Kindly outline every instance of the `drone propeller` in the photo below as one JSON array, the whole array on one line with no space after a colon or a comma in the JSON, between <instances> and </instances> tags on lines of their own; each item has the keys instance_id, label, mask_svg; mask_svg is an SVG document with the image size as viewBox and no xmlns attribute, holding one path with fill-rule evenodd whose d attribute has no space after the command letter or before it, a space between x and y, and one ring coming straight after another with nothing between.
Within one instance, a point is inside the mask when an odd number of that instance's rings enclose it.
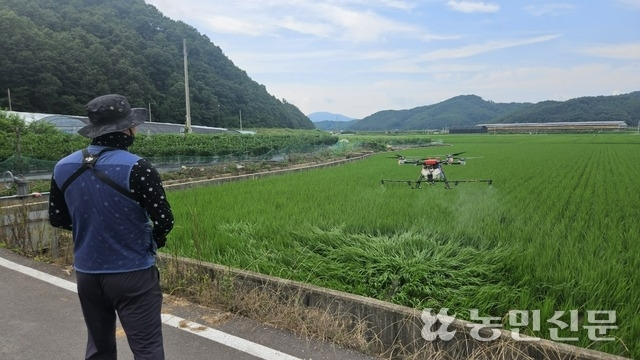
<instances>
[{"instance_id":1,"label":"drone propeller","mask_svg":"<svg viewBox=\"0 0 640 360\"><path fill-rule=\"evenodd\" d=\"M416 164L422 161L423 160L417 160L414 158L408 158L402 155L398 155L394 156L390 156L387 158L392 158L397 160L398 165L411 164Z\"/></svg>"},{"instance_id":2,"label":"drone propeller","mask_svg":"<svg viewBox=\"0 0 640 360\"><path fill-rule=\"evenodd\" d=\"M452 158L462 154L466 152L457 152L459 153L447 154L431 155L427 155L427 156L421 159L422 160L430 159L447 158Z\"/></svg>"},{"instance_id":3,"label":"drone propeller","mask_svg":"<svg viewBox=\"0 0 640 360\"><path fill-rule=\"evenodd\" d=\"M459 153L447 154L445 157L446 161L450 162L454 160L455 159L459 158L459 154L460 155L466 152L457 152Z\"/></svg>"},{"instance_id":4,"label":"drone propeller","mask_svg":"<svg viewBox=\"0 0 640 360\"><path fill-rule=\"evenodd\" d=\"M478 156L474 157L465 157L464 159L468 160L469 159L474 159L485 158L482 156ZM462 157L461 159L463 159Z\"/></svg>"},{"instance_id":5,"label":"drone propeller","mask_svg":"<svg viewBox=\"0 0 640 360\"><path fill-rule=\"evenodd\" d=\"M458 158L458 156L466 152L459 152L451 154L433 155L429 155L426 157L417 159L415 158L408 158L400 154L393 156L389 156L388 158L396 159L399 165L422 165L426 160L430 160L434 159L445 164L450 164L457 163L464 164L467 159L472 159L476 157Z\"/></svg>"}]
</instances>

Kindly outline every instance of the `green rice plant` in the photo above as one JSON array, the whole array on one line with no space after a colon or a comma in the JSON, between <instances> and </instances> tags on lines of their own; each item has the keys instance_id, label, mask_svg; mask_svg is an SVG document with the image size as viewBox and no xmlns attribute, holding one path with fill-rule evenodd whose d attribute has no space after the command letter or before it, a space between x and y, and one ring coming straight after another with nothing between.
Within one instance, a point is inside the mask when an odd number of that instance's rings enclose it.
<instances>
[{"instance_id":1,"label":"green rice plant","mask_svg":"<svg viewBox=\"0 0 640 360\"><path fill-rule=\"evenodd\" d=\"M213 187L177 191L167 194L176 214L176 228L171 235L167 251L189 257L301 281L418 308L447 308L459 318L470 320L470 309L477 309L480 316L498 317L505 328L510 328L509 310L540 311L540 330L529 324L520 332L548 339L555 325L547 322L558 311L577 311L579 330L562 329L558 336L579 338L568 343L630 357L640 357L640 318L640 251L636 235L640 233L637 211L640 195L632 190L640 173L638 168L640 136L632 134L599 134L595 135L483 135L432 136L433 140L454 146L415 148L402 151L403 156L420 158L425 156L465 151L468 165L444 167L450 179L493 179L493 187L478 183L460 184L447 191L442 184L415 189L401 183L380 186L380 179L418 179L419 166L399 166L390 156L398 152L378 154L361 161L342 166ZM588 310L615 310L617 328L609 332L615 341L592 341L584 325L588 325Z\"/></svg>"}]
</instances>

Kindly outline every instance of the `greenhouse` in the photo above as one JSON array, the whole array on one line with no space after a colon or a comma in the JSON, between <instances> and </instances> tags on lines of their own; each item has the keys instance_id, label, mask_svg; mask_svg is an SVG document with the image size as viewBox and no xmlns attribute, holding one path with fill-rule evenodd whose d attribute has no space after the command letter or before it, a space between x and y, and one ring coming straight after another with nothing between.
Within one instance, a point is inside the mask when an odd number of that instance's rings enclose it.
<instances>
[{"instance_id":1,"label":"greenhouse","mask_svg":"<svg viewBox=\"0 0 640 360\"><path fill-rule=\"evenodd\" d=\"M582 132L601 131L624 130L628 129L628 125L623 121L589 121L581 122L558 122L536 123L506 123L484 124L479 124L478 126L487 128L488 132L492 133L499 132Z\"/></svg>"},{"instance_id":2,"label":"greenhouse","mask_svg":"<svg viewBox=\"0 0 640 360\"><path fill-rule=\"evenodd\" d=\"M60 130L67 133L74 134L81 128L86 125L89 121L87 117L80 116L52 114L34 113L7 111L7 114L16 115L22 118L27 124L38 121L43 122L48 122L53 124ZM138 132L146 134L161 134L184 133L185 129L185 125L181 124L152 122L146 122L138 126ZM196 125L191 125L192 133L238 133L238 131L224 128L202 126Z\"/></svg>"}]
</instances>

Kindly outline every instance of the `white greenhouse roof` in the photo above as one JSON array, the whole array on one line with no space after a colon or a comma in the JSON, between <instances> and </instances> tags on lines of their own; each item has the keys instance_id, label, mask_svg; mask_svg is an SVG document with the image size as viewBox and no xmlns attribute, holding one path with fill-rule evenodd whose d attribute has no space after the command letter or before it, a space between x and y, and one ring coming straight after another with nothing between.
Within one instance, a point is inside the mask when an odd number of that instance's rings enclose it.
<instances>
[{"instance_id":1,"label":"white greenhouse roof","mask_svg":"<svg viewBox=\"0 0 640 360\"><path fill-rule=\"evenodd\" d=\"M6 111L10 115L16 115L23 119L28 124L37 121L46 121L53 124L62 131L73 134L77 133L77 131L88 123L88 118L84 116L65 115ZM146 122L138 126L138 131L145 134L178 133L185 133L185 124L152 122ZM191 125L192 133L238 133L238 131L217 127L212 127L196 125Z\"/></svg>"},{"instance_id":2,"label":"white greenhouse roof","mask_svg":"<svg viewBox=\"0 0 640 360\"><path fill-rule=\"evenodd\" d=\"M482 124L478 124L478 126L485 126L489 128L512 127L563 127L572 126L570 127L582 126L586 127L593 126L605 126L622 128L626 128L629 126L623 121L584 121L582 122L558 122L536 123L504 123Z\"/></svg>"}]
</instances>

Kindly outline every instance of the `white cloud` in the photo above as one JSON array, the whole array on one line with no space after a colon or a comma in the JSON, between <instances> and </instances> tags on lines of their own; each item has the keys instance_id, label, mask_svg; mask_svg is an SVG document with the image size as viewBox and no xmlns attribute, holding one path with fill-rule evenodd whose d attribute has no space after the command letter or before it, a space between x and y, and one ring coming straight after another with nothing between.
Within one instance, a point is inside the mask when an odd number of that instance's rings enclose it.
<instances>
[{"instance_id":1,"label":"white cloud","mask_svg":"<svg viewBox=\"0 0 640 360\"><path fill-rule=\"evenodd\" d=\"M420 77L409 79L391 79L365 84L353 84L325 89L311 84L277 88L278 93L289 93L283 97L295 104L306 113L330 109L334 112L361 119L378 111L389 109L399 110L434 104L462 94L475 94L486 100L501 102L536 102L548 100L562 101L583 96L592 96L627 93L638 90L637 85L640 81L640 68L631 66L616 67L598 64L590 64L581 66L553 67L508 67L491 70L486 69L476 72L437 74L427 80Z\"/></svg>"},{"instance_id":2,"label":"white cloud","mask_svg":"<svg viewBox=\"0 0 640 360\"><path fill-rule=\"evenodd\" d=\"M232 7L223 0L210 3L203 3L203 8L189 13L162 0L146 0L171 8L173 17L182 18L188 17L206 25L211 30L218 33L249 35L254 37L261 36L284 37L293 34L358 43L385 41L391 34L401 34L427 40L439 39L443 37L427 33L424 29L401 21L395 21L375 11L377 5L408 11L412 5L402 1L380 1L376 2L354 1L331 1L325 2L285 0L259 1L245 1L234 3Z\"/></svg>"},{"instance_id":3,"label":"white cloud","mask_svg":"<svg viewBox=\"0 0 640 360\"><path fill-rule=\"evenodd\" d=\"M213 17L206 18L202 20L204 24L208 25L208 28L216 32L232 34L240 34L252 36L259 36L266 32L269 27L264 24L251 21L244 21L237 18L224 16L211 16Z\"/></svg>"},{"instance_id":4,"label":"white cloud","mask_svg":"<svg viewBox=\"0 0 640 360\"><path fill-rule=\"evenodd\" d=\"M224 51L225 55L277 98L284 98L305 113L328 111L354 117L364 117L385 109L405 109L432 104L463 94L473 94L498 102L531 102L637 91L640 83L640 44L637 37L623 30L633 28L635 15L640 8L640 0L608 0L605 6L590 6L571 0L516 1L512 4L494 0L217 0L144 0L157 6L167 16L194 26ZM568 12L576 12L561 22L541 21L537 16L561 15ZM483 16L473 20L459 13L493 14L504 10L505 16ZM590 21L593 17L600 19L597 25Z\"/></svg>"},{"instance_id":5,"label":"white cloud","mask_svg":"<svg viewBox=\"0 0 640 360\"><path fill-rule=\"evenodd\" d=\"M343 4L347 4L372 7L370 6L379 7L384 7L392 9L403 10L410 10L416 7L416 5L413 1L393 0L339 0L334 2L338 2Z\"/></svg>"},{"instance_id":6,"label":"white cloud","mask_svg":"<svg viewBox=\"0 0 640 360\"><path fill-rule=\"evenodd\" d=\"M410 10L412 9L416 6L410 2L406 1L394 0L383 0L379 2L388 7L403 10Z\"/></svg>"},{"instance_id":7,"label":"white cloud","mask_svg":"<svg viewBox=\"0 0 640 360\"><path fill-rule=\"evenodd\" d=\"M458 1L450 0L448 2L448 6L455 11L466 13L474 13L478 12L487 13L494 13L499 11L500 7L498 4L489 3L474 1Z\"/></svg>"},{"instance_id":8,"label":"white cloud","mask_svg":"<svg viewBox=\"0 0 640 360\"><path fill-rule=\"evenodd\" d=\"M618 2L628 6L633 7L637 9L640 9L640 0L617 0Z\"/></svg>"},{"instance_id":9,"label":"white cloud","mask_svg":"<svg viewBox=\"0 0 640 360\"><path fill-rule=\"evenodd\" d=\"M551 15L554 16L559 15L575 8L575 6L571 4L563 3L548 3L546 4L542 4L530 5L525 8L527 12L535 16Z\"/></svg>"},{"instance_id":10,"label":"white cloud","mask_svg":"<svg viewBox=\"0 0 640 360\"><path fill-rule=\"evenodd\" d=\"M334 31L332 35L340 39L353 42L368 42L382 40L386 34L397 33L413 33L421 30L403 23L389 20L377 14L370 10L365 11L355 10L329 5L320 4L313 7L312 11L323 21L330 24L334 27Z\"/></svg>"},{"instance_id":11,"label":"white cloud","mask_svg":"<svg viewBox=\"0 0 640 360\"><path fill-rule=\"evenodd\" d=\"M535 102L547 100L555 100L562 101L583 96L594 96L608 94L613 92L626 93L637 90L637 83L640 79L640 74L637 67L630 66L618 67L600 64L589 64L580 66L552 67L508 68L484 74L479 74L467 84L476 93L488 99L500 102Z\"/></svg>"},{"instance_id":12,"label":"white cloud","mask_svg":"<svg viewBox=\"0 0 640 360\"><path fill-rule=\"evenodd\" d=\"M625 44L615 44L597 45L581 48L578 52L589 55L598 57L625 60L640 60L640 43L629 43Z\"/></svg>"},{"instance_id":13,"label":"white cloud","mask_svg":"<svg viewBox=\"0 0 640 360\"><path fill-rule=\"evenodd\" d=\"M559 37L559 35L545 35L526 39L510 40L492 41L482 44L476 44L455 48L434 50L423 55L418 59L421 61L430 61L465 58L502 49L528 45L553 40Z\"/></svg>"},{"instance_id":14,"label":"white cloud","mask_svg":"<svg viewBox=\"0 0 640 360\"><path fill-rule=\"evenodd\" d=\"M279 23L282 28L300 34L309 35L326 38L332 36L335 32L335 27L328 23L322 21L314 20L301 20L293 16L285 16Z\"/></svg>"}]
</instances>

